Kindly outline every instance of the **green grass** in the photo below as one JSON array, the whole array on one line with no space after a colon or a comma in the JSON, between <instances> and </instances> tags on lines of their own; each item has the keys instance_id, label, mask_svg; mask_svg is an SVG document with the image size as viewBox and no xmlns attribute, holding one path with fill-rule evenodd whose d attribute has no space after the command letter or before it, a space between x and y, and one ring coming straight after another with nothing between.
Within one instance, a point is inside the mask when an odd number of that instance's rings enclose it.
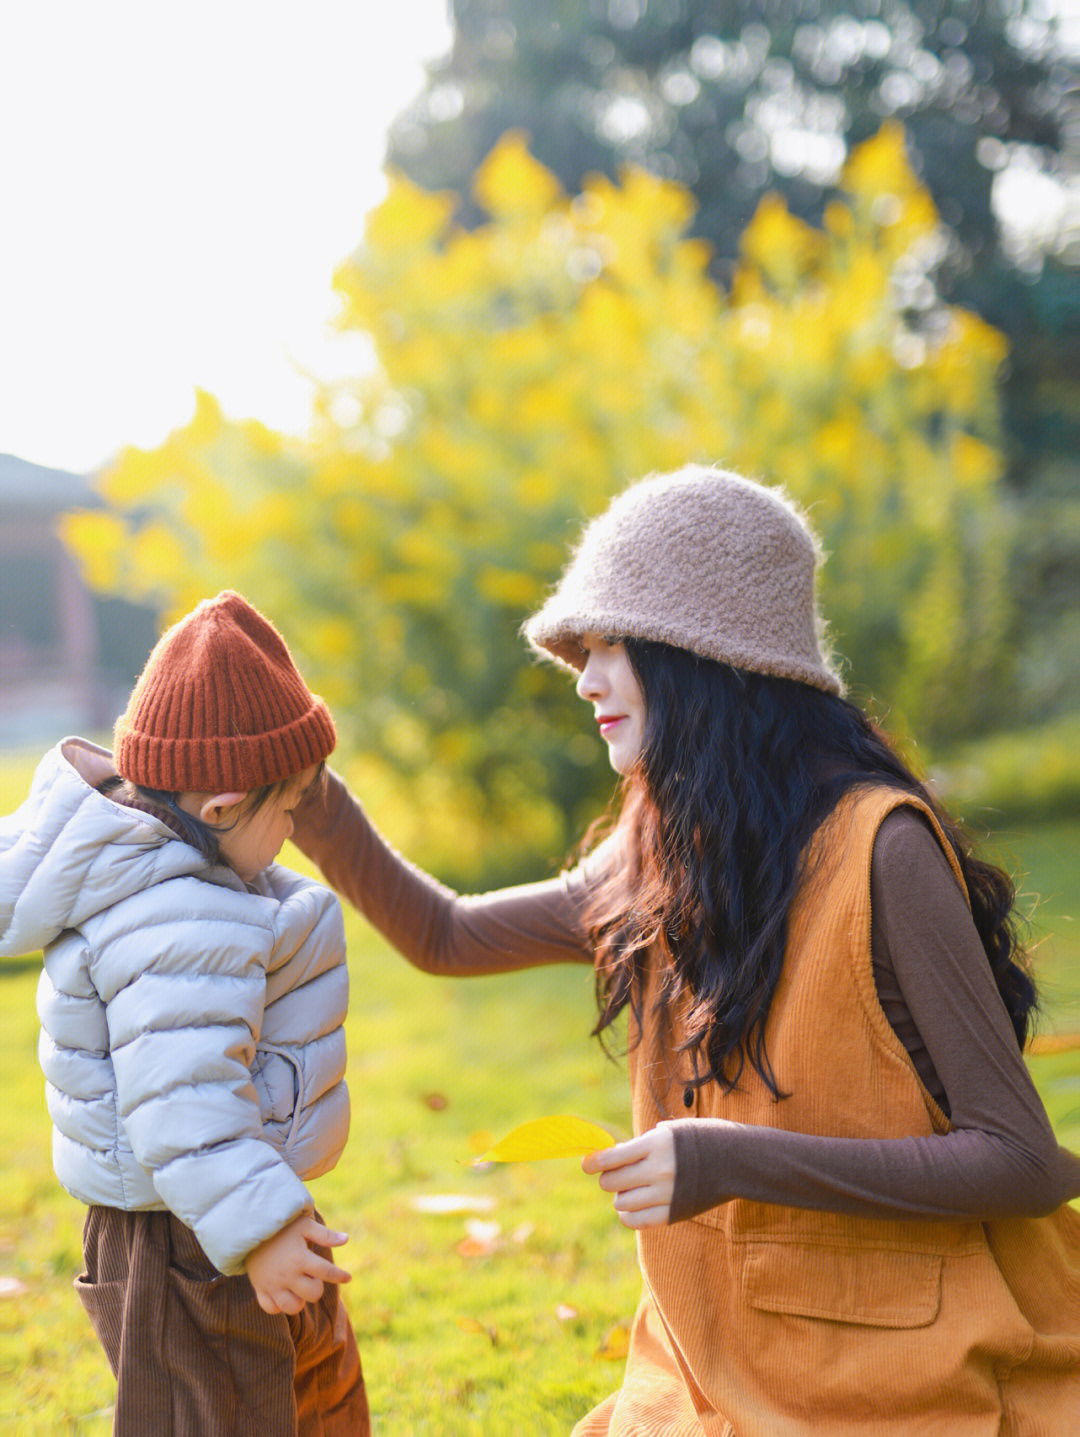
<instances>
[{"instance_id":1,"label":"green grass","mask_svg":"<svg viewBox=\"0 0 1080 1437\"><path fill-rule=\"evenodd\" d=\"M1050 817L1067 818L1080 812L1080 713L1071 712L1055 716L1039 726L1012 732L999 732L943 754L935 772L950 808L957 805L969 820L994 827L1004 821L1039 822Z\"/></svg>"},{"instance_id":2,"label":"green grass","mask_svg":"<svg viewBox=\"0 0 1080 1437\"><path fill-rule=\"evenodd\" d=\"M592 1013L591 974L567 967L467 982L441 983L411 970L349 913L352 1001L348 1029L354 1126L344 1160L312 1189L329 1222L351 1233L346 1260L355 1275L344 1296L357 1332L379 1437L560 1434L620 1382L622 1365L596 1356L607 1330L634 1313L639 1287L632 1237L613 1218L608 1200L571 1160L475 1171L467 1163L478 1132L500 1133L525 1117L569 1111L630 1131L625 1075L587 1035ZM0 1276L18 1278L27 1291L0 1300L0 1430L23 1434L107 1434L114 1383L70 1283L80 1267L81 1207L56 1185L50 1166L50 1135L36 1056L35 959L0 968ZM1042 895L1036 918L1046 936L1038 955L1049 997L1044 1029L1080 1027L1080 941L1068 915L1080 912L1080 823L1055 822L995 838L1025 873L1024 891ZM503 1244L487 1257L463 1257L464 1216L421 1216L410 1209L410 1198L442 1192L493 1197ZM1062 1140L1080 1148L1080 1052L1033 1057L1032 1068ZM0 812L9 812L24 794L32 761L0 762ZM574 1308L576 1317L559 1318L558 1305Z\"/></svg>"},{"instance_id":3,"label":"green grass","mask_svg":"<svg viewBox=\"0 0 1080 1437\"><path fill-rule=\"evenodd\" d=\"M360 1347L379 1433L566 1433L575 1419L619 1383L619 1366L594 1356L610 1326L632 1315L638 1287L631 1237L611 1218L609 1201L571 1160L477 1172L468 1165L471 1141L481 1128L497 1134L524 1117L569 1109L629 1132L624 1076L588 1039L589 973L566 968L462 984L441 984L414 972L350 918L353 991L348 1035L354 1116L350 1143L339 1169L311 1186L328 1220L351 1234L345 1257L355 1276L345 1293ZM27 1294L0 1302L0 1431L108 1433L113 1382L70 1284L80 1266L81 1207L59 1189L50 1171L48 1124L36 1061L35 966L0 978L0 1083L6 1096L0 1123L0 1274L19 1278ZM492 1196L505 1244L488 1257L462 1257L456 1249L466 1235L464 1216L420 1216L409 1209L410 1197L434 1192ZM577 1318L558 1320L558 1304L576 1308Z\"/></svg>"}]
</instances>

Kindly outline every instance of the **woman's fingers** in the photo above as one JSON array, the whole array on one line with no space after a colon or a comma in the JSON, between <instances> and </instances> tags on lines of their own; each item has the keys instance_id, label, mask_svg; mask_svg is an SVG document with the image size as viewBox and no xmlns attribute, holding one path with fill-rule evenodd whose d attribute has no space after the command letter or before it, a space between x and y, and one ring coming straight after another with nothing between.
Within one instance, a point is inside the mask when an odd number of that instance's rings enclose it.
<instances>
[{"instance_id":1,"label":"woman's fingers","mask_svg":"<svg viewBox=\"0 0 1080 1437\"><path fill-rule=\"evenodd\" d=\"M651 1173L647 1162L639 1161L601 1173L598 1180L600 1188L609 1192L621 1193L651 1181Z\"/></svg>"},{"instance_id":2,"label":"woman's fingers","mask_svg":"<svg viewBox=\"0 0 1080 1437\"><path fill-rule=\"evenodd\" d=\"M670 1202L670 1196L661 1185L649 1184L619 1192L614 1199L614 1207L619 1213L641 1211L652 1207L667 1207Z\"/></svg>"},{"instance_id":3,"label":"woman's fingers","mask_svg":"<svg viewBox=\"0 0 1080 1437\"><path fill-rule=\"evenodd\" d=\"M582 1164L584 1171L598 1175L599 1186L605 1191L616 1194L614 1204L620 1220L630 1228L667 1223L674 1189L675 1163L674 1139L668 1127L661 1125L636 1139L587 1155Z\"/></svg>"},{"instance_id":4,"label":"woman's fingers","mask_svg":"<svg viewBox=\"0 0 1080 1437\"><path fill-rule=\"evenodd\" d=\"M622 1225L630 1229L639 1230L647 1227L667 1225L669 1218L669 1206L665 1204L661 1206L654 1206L646 1209L629 1212L617 1211L617 1215Z\"/></svg>"},{"instance_id":5,"label":"woman's fingers","mask_svg":"<svg viewBox=\"0 0 1080 1437\"><path fill-rule=\"evenodd\" d=\"M586 1173L593 1174L609 1171L638 1161L647 1151L646 1138L637 1138L588 1154L582 1161L582 1168Z\"/></svg>"}]
</instances>

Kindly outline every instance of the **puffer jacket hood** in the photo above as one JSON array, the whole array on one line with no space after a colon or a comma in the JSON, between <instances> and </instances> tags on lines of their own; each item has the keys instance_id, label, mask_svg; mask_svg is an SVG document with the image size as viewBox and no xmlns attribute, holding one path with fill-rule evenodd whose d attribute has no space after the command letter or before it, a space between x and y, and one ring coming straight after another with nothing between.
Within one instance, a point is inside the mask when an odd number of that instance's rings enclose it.
<instances>
[{"instance_id":1,"label":"puffer jacket hood","mask_svg":"<svg viewBox=\"0 0 1080 1437\"><path fill-rule=\"evenodd\" d=\"M69 738L45 756L21 809L0 822L0 955L44 949L37 1003L42 1026L39 1049L53 1131L53 1163L61 1185L82 1202L134 1211L167 1207L191 1227L213 1263L224 1273L242 1272L247 1254L315 1204L303 1183L335 1166L348 1135L349 1107L344 1078L348 982L341 905L326 887L274 863L248 886L227 866L214 866L155 817L119 805L94 787L113 772L109 754L84 740Z\"/></svg>"},{"instance_id":2,"label":"puffer jacket hood","mask_svg":"<svg viewBox=\"0 0 1080 1437\"><path fill-rule=\"evenodd\" d=\"M118 805L97 791L96 785L115 772L108 752L82 739L68 737L47 754L36 771L29 796L16 812L0 819L0 955L17 955L45 947L66 929L78 927L89 918L137 892L173 877L206 871L210 865L196 849L177 840L165 824L153 816Z\"/></svg>"}]
</instances>

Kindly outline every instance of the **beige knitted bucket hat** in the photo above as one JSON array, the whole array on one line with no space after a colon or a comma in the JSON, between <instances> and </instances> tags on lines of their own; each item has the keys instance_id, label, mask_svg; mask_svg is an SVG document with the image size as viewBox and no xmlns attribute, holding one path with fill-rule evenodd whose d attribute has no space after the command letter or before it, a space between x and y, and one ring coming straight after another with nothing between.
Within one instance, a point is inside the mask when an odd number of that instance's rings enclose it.
<instances>
[{"instance_id":1,"label":"beige knitted bucket hat","mask_svg":"<svg viewBox=\"0 0 1080 1437\"><path fill-rule=\"evenodd\" d=\"M727 471L691 465L670 474L653 476L632 484L589 524L553 593L522 630L533 650L579 672L585 660L578 641L587 631L659 641L741 669L794 679L839 695L845 688L830 658L814 595L815 573L821 546L804 516L778 489L766 487Z\"/></svg>"}]
</instances>

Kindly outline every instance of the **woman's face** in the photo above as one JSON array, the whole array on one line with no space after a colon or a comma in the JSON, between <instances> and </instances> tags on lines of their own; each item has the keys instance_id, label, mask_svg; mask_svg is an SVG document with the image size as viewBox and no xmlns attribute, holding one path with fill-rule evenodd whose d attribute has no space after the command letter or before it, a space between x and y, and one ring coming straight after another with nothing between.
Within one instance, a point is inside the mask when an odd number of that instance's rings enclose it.
<instances>
[{"instance_id":1,"label":"woman's face","mask_svg":"<svg viewBox=\"0 0 1080 1437\"><path fill-rule=\"evenodd\" d=\"M645 704L643 694L623 642L588 632L580 640L587 659L576 685L579 696L592 705L602 738L607 742L610 763L617 772L624 775L630 772L642 752L645 729Z\"/></svg>"}]
</instances>

